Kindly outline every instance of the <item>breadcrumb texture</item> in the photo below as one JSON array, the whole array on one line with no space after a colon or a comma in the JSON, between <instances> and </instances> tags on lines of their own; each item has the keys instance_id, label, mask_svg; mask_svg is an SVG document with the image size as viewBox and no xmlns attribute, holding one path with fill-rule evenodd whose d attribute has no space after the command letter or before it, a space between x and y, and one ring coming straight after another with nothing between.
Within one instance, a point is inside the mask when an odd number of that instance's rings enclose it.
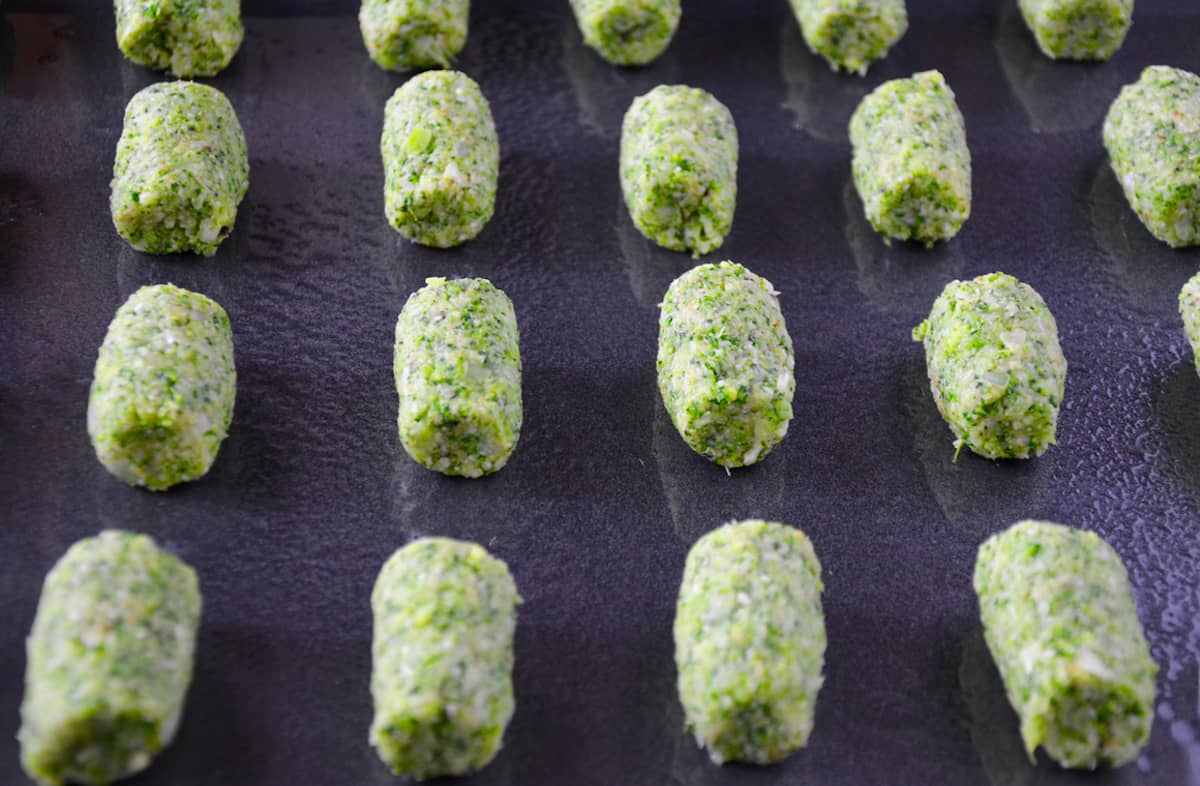
<instances>
[{"instance_id":1,"label":"breadcrumb texture","mask_svg":"<svg viewBox=\"0 0 1200 786\"><path fill-rule=\"evenodd\" d=\"M249 161L244 134L232 105L220 91L202 84L180 81L153 84L136 94L127 105L122 133L118 142L111 185L110 208L116 232L138 251L154 254L190 252L211 257L233 228L239 207L249 185Z\"/></svg>"},{"instance_id":2,"label":"breadcrumb texture","mask_svg":"<svg viewBox=\"0 0 1200 786\"><path fill-rule=\"evenodd\" d=\"M1067 365L1059 343L1056 321L1038 292L1008 274L992 273L966 281L951 281L934 303L930 317L914 329L913 338L924 345L931 389L936 405L957 438L955 448L965 446L986 459L1038 457L1055 443L1058 416L1064 393Z\"/></svg>"},{"instance_id":3,"label":"breadcrumb texture","mask_svg":"<svg viewBox=\"0 0 1200 786\"><path fill-rule=\"evenodd\" d=\"M502 737L515 708L512 685L513 641L519 596L507 566L478 545L444 538L422 538L397 551L383 566L372 592L374 628L371 688L375 709L369 740L394 773L419 779L470 774L488 764L501 747Z\"/></svg>"},{"instance_id":4,"label":"breadcrumb texture","mask_svg":"<svg viewBox=\"0 0 1200 786\"><path fill-rule=\"evenodd\" d=\"M1153 236L1173 247L1200 245L1200 76L1185 70L1163 66L1152 66L1145 69L1137 82L1123 88L1107 114L1103 130L1103 137L1113 170L1133 210Z\"/></svg>"},{"instance_id":5,"label":"breadcrumb texture","mask_svg":"<svg viewBox=\"0 0 1200 786\"><path fill-rule=\"evenodd\" d=\"M449 68L451 60L464 48L468 36L470 1L466 0L363 0L360 6L359 21L364 43L372 60L384 69L399 71L420 68Z\"/></svg>"},{"instance_id":6,"label":"breadcrumb texture","mask_svg":"<svg viewBox=\"0 0 1200 786\"><path fill-rule=\"evenodd\" d=\"M1122 45L1132 22L1134 0L1017 0L1020 10L1041 51L1048 57L1056 59L1104 61L1109 59Z\"/></svg>"},{"instance_id":7,"label":"breadcrumb texture","mask_svg":"<svg viewBox=\"0 0 1200 786\"><path fill-rule=\"evenodd\" d=\"M772 284L735 262L699 265L672 282L661 304L657 364L659 389L665 407L681 437L694 451L725 467L744 467L763 460L786 435L793 415L792 402L795 389L793 346Z\"/></svg>"},{"instance_id":8,"label":"breadcrumb texture","mask_svg":"<svg viewBox=\"0 0 1200 786\"><path fill-rule=\"evenodd\" d=\"M225 68L236 54L244 38L239 0L115 0L116 36L119 48L127 58L138 64L183 78L215 76Z\"/></svg>"},{"instance_id":9,"label":"breadcrumb texture","mask_svg":"<svg viewBox=\"0 0 1200 786\"><path fill-rule=\"evenodd\" d=\"M972 195L971 158L966 139L964 121L952 91L939 71L924 71L912 77L885 82L861 101L850 122L850 137L853 148L852 170L854 182L864 206L865 215L876 231L888 238L917 241L929 245L953 238L970 216Z\"/></svg>"},{"instance_id":10,"label":"breadcrumb texture","mask_svg":"<svg viewBox=\"0 0 1200 786\"><path fill-rule=\"evenodd\" d=\"M499 141L490 107L477 84L469 77L458 71L429 71L410 78L387 102L381 148L385 172L385 209L388 220L401 235L418 244L440 248L454 247L477 236L494 214L499 168Z\"/></svg>"},{"instance_id":11,"label":"breadcrumb texture","mask_svg":"<svg viewBox=\"0 0 1200 786\"><path fill-rule=\"evenodd\" d=\"M908 23L905 0L789 0L806 43L812 52L825 58L834 70L843 70L865 75L871 63L886 56L888 52L907 32Z\"/></svg>"},{"instance_id":12,"label":"breadcrumb texture","mask_svg":"<svg viewBox=\"0 0 1200 786\"><path fill-rule=\"evenodd\" d=\"M644 236L666 249L690 252L697 258L720 247L732 226L737 194L738 134L731 113L718 99L701 89L680 85L661 85L634 100L624 118L620 151L620 178L624 197L634 224Z\"/></svg>"},{"instance_id":13,"label":"breadcrumb texture","mask_svg":"<svg viewBox=\"0 0 1200 786\"><path fill-rule=\"evenodd\" d=\"M1101 766L1120 766L1135 760L1149 739L1153 718L1157 668L1140 624L1126 569L1116 552L1098 535L1047 522L1023 521L982 544L973 576L987 642L1000 673L1010 702L1020 718L1020 731L1031 762L1038 746L1063 767L1089 769Z\"/></svg>"},{"instance_id":14,"label":"breadcrumb texture","mask_svg":"<svg viewBox=\"0 0 1200 786\"><path fill-rule=\"evenodd\" d=\"M669 45L677 29L681 15L681 0L571 0L571 6L586 44L611 63L624 66L645 65L657 58Z\"/></svg>"},{"instance_id":15,"label":"breadcrumb texture","mask_svg":"<svg viewBox=\"0 0 1200 786\"><path fill-rule=\"evenodd\" d=\"M110 530L75 543L47 574L27 647L27 665L19 735L22 764L29 777L50 786L72 783L102 785L141 771L175 737L191 676L202 602L196 574L187 564L160 549L148 536Z\"/></svg>"},{"instance_id":16,"label":"breadcrumb texture","mask_svg":"<svg viewBox=\"0 0 1200 786\"><path fill-rule=\"evenodd\" d=\"M813 728L816 699L822 684L826 634L821 601L821 567L809 540L802 532L782 524L753 520L725 525L700 539L688 554L674 626L678 688L688 727L716 764L731 761L759 764L778 762L806 744Z\"/></svg>"},{"instance_id":17,"label":"breadcrumb texture","mask_svg":"<svg viewBox=\"0 0 1200 786\"><path fill-rule=\"evenodd\" d=\"M497 471L505 465L518 442L523 418L519 332L513 305L505 293L484 278L458 279L431 278L406 303L398 319L395 333L394 376L399 399L398 429L401 443L408 454L421 465L441 473L475 478Z\"/></svg>"}]
</instances>

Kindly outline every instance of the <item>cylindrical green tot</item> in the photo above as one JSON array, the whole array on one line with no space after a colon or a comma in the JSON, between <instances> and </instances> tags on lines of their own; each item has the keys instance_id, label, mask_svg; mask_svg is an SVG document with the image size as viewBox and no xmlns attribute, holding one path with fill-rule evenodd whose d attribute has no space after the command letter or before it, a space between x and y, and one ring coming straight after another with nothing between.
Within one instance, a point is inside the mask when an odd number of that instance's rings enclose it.
<instances>
[{"instance_id":1,"label":"cylindrical green tot","mask_svg":"<svg viewBox=\"0 0 1200 786\"><path fill-rule=\"evenodd\" d=\"M512 682L513 642L519 596L507 566L478 545L442 538L422 538L397 551L382 568L372 594L374 629L371 686L375 709L369 741L395 773L419 779L466 774L486 766L499 750L506 727L514 711Z\"/></svg>"},{"instance_id":2,"label":"cylindrical green tot","mask_svg":"<svg viewBox=\"0 0 1200 786\"><path fill-rule=\"evenodd\" d=\"M75 543L47 575L27 648L28 659L19 736L23 768L34 779L50 786L72 783L103 785L143 770L175 736L191 675L202 602L195 572L181 560L159 549L149 537L114 530Z\"/></svg>"},{"instance_id":3,"label":"cylindrical green tot","mask_svg":"<svg viewBox=\"0 0 1200 786\"><path fill-rule=\"evenodd\" d=\"M362 0L359 15L361 33L370 57L381 67L391 70L401 70L421 68L449 67L451 59L462 50L467 40L470 0Z\"/></svg>"},{"instance_id":4,"label":"cylindrical green tot","mask_svg":"<svg viewBox=\"0 0 1200 786\"><path fill-rule=\"evenodd\" d=\"M1132 22L1134 0L1019 0L1020 10L1041 51L1047 56L1054 59L1087 60L1107 60L1121 47Z\"/></svg>"},{"instance_id":5,"label":"cylindrical green tot","mask_svg":"<svg viewBox=\"0 0 1200 786\"><path fill-rule=\"evenodd\" d=\"M116 35L119 48L131 61L150 68L167 71L177 77L207 77L216 75L228 65L241 45L244 36L239 0L115 0Z\"/></svg>"},{"instance_id":6,"label":"cylindrical green tot","mask_svg":"<svg viewBox=\"0 0 1200 786\"><path fill-rule=\"evenodd\" d=\"M835 70L840 69L864 75L873 61L885 57L888 51L906 33L908 24L905 0L790 0L807 46L815 53L825 58Z\"/></svg>"},{"instance_id":7,"label":"cylindrical green tot","mask_svg":"<svg viewBox=\"0 0 1200 786\"><path fill-rule=\"evenodd\" d=\"M725 467L749 466L765 458L786 434L793 415L792 400L795 388L793 346L772 284L736 263L703 264L680 276L669 286L661 305L657 364L659 389L665 407L681 437L694 451Z\"/></svg>"},{"instance_id":8,"label":"cylindrical green tot","mask_svg":"<svg viewBox=\"0 0 1200 786\"><path fill-rule=\"evenodd\" d=\"M674 623L675 657L678 673L678 690L689 728L714 762L737 761L758 764L776 763L806 744L813 727L816 699L822 684L826 633L820 597L823 588L820 564L807 537L800 531L781 524L753 520L725 525L700 539L688 554Z\"/></svg>"},{"instance_id":9,"label":"cylindrical green tot","mask_svg":"<svg viewBox=\"0 0 1200 786\"><path fill-rule=\"evenodd\" d=\"M466 75L455 71L430 71L409 79L387 102L381 148L385 172L385 210L390 223L401 234L415 243L440 248L453 247L474 238L493 216L499 169L499 142L490 108L478 85Z\"/></svg>"},{"instance_id":10,"label":"cylindrical green tot","mask_svg":"<svg viewBox=\"0 0 1200 786\"><path fill-rule=\"evenodd\" d=\"M122 134L117 145L110 199L112 218L119 235L139 251L155 254L190 252L211 256L233 229L240 203L248 188L249 163L244 134L232 106L220 91L205 85L180 81L153 84L136 94L127 106Z\"/></svg>"},{"instance_id":11,"label":"cylindrical green tot","mask_svg":"<svg viewBox=\"0 0 1200 786\"><path fill-rule=\"evenodd\" d=\"M398 317L395 334L394 377L399 398L398 431L403 448L419 464L442 473L475 478L497 471L505 465L519 440L522 421L521 364L518 327L512 303L505 293L483 278L450 280L430 277L424 287L411 295Z\"/></svg>"},{"instance_id":12,"label":"cylindrical green tot","mask_svg":"<svg viewBox=\"0 0 1200 786\"><path fill-rule=\"evenodd\" d=\"M954 237L970 215L972 194L970 153L967 145L963 118L952 91L938 71L925 71L910 78L887 81L863 99L851 118L850 137L853 147L852 174L867 217L876 231L888 238L919 241L928 245Z\"/></svg>"},{"instance_id":13,"label":"cylindrical green tot","mask_svg":"<svg viewBox=\"0 0 1200 786\"><path fill-rule=\"evenodd\" d=\"M1125 567L1116 552L1097 535L1046 522L1022 521L981 545L973 576L987 643L1001 675L1010 702L1020 719L1020 731L1031 761L1039 745L1063 767L1093 769L1098 766L1119 766L1134 760L1149 739L1154 713L1156 667L1140 623Z\"/></svg>"},{"instance_id":14,"label":"cylindrical green tot","mask_svg":"<svg viewBox=\"0 0 1200 786\"><path fill-rule=\"evenodd\" d=\"M675 33L681 17L681 0L571 0L571 5L585 42L606 60L617 65L644 65L654 60L667 48Z\"/></svg>"},{"instance_id":15,"label":"cylindrical green tot","mask_svg":"<svg viewBox=\"0 0 1200 786\"><path fill-rule=\"evenodd\" d=\"M88 402L87 427L96 455L109 472L129 484L160 490L204 476L210 469L231 422L236 392L233 340L228 316L222 307L205 296L168 284L140 288L118 309L100 348Z\"/></svg>"},{"instance_id":16,"label":"cylindrical green tot","mask_svg":"<svg viewBox=\"0 0 1200 786\"><path fill-rule=\"evenodd\" d=\"M1186 282L1180 293L1179 300L1179 307L1188 340L1193 350L1194 358L1198 373L1200 373L1200 274L1197 274Z\"/></svg>"},{"instance_id":17,"label":"cylindrical green tot","mask_svg":"<svg viewBox=\"0 0 1200 786\"><path fill-rule=\"evenodd\" d=\"M994 273L967 281L951 281L935 301L929 318L913 330L913 340L923 342L931 390L938 409L956 436L956 454L964 445L980 456L991 459L1040 457L1055 441L1058 416L1064 393L1067 364L1059 343L1056 321L1040 295L1031 287L1004 273Z\"/></svg>"},{"instance_id":18,"label":"cylindrical green tot","mask_svg":"<svg viewBox=\"0 0 1200 786\"><path fill-rule=\"evenodd\" d=\"M1144 70L1138 82L1124 87L1108 112L1103 129L1103 138L1113 169L1133 210L1153 236L1175 248L1200 244L1200 76L1184 70L1163 66L1151 66Z\"/></svg>"},{"instance_id":19,"label":"cylindrical green tot","mask_svg":"<svg viewBox=\"0 0 1200 786\"><path fill-rule=\"evenodd\" d=\"M701 89L678 85L661 85L634 100L624 118L620 151L620 181L632 221L644 236L666 249L692 252L696 258L719 247L732 226L737 194L738 136L732 115L720 101Z\"/></svg>"}]
</instances>

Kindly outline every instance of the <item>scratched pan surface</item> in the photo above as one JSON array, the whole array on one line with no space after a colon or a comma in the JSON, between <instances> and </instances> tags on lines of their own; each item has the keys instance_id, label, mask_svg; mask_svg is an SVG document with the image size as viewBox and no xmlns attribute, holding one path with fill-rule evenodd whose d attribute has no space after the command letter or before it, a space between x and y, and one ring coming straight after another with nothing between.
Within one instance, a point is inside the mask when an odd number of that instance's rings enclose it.
<instances>
[{"instance_id":1,"label":"scratched pan surface","mask_svg":"<svg viewBox=\"0 0 1200 786\"><path fill-rule=\"evenodd\" d=\"M1200 384L1176 314L1176 294L1200 258L1154 242L1131 215L1105 162L1098 131L1107 104L1145 65L1163 62L1200 71L1200 9L1181 2L1141 0L1126 47L1108 65L1054 65L1037 54L1010 0L913 0L910 34L866 79L834 75L804 48L784 0L688 1L677 40L660 60L644 70L614 70L583 47L564 0L480 0L461 63L490 97L504 147L498 211L479 239L454 252L420 249L401 241L384 220L377 146L385 100L403 78L378 70L363 53L351 2L245 2L247 41L218 85L236 106L250 143L252 182L233 234L213 259L143 257L115 236L106 206L112 159L126 100L157 77L119 57L106 2L7 2L0 17L0 747L0 784L22 784L15 739L28 633L43 575L71 542L109 526L148 532L198 568L206 601L194 683L178 741L132 786L392 784L367 742L371 583L387 555L414 536L436 534L479 540L510 564L524 597L516 643L517 712L496 762L468 782L498 786L796 784L1199 784ZM761 466L727 475L683 447L659 403L655 382L656 302L691 259L653 248L631 228L615 173L620 119L630 100L659 82L688 82L711 90L732 108L741 132L741 190L735 228L718 256L738 259L776 284L797 351L796 419L789 437ZM1153 739L1141 761L1119 771L1081 777L1027 762L981 634L970 579L976 547L988 534L1029 515L1100 531L1127 561L1161 676ZM777 768L713 767L684 734L674 688L671 623L685 552L698 536L734 516L782 519L808 531L824 564L829 645L812 744ZM84 433L86 397L96 351L115 308L138 286L170 281L214 296L233 319L240 384L234 427L209 478L163 495L131 490L105 474ZM519 315L525 371L525 432L509 467L487 481L455 481L419 469L398 449L390 362L394 318L408 294L432 276L486 275L511 294ZM1056 312L1070 369L1057 449L1030 463L951 462L951 439L926 390L921 349L908 337L946 281L999 269L1032 283ZM859 97L882 80L940 67L959 96L975 161L975 213L957 239L932 251L884 244L869 230L849 181L848 117Z\"/></svg>"}]
</instances>

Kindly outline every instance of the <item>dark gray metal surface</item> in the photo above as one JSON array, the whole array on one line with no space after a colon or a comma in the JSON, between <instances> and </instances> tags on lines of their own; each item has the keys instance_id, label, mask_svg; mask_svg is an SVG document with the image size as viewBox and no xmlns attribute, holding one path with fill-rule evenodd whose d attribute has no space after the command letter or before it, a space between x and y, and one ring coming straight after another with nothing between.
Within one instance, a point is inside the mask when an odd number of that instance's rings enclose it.
<instances>
[{"instance_id":1,"label":"dark gray metal surface","mask_svg":"<svg viewBox=\"0 0 1200 786\"><path fill-rule=\"evenodd\" d=\"M213 81L235 104L249 140L252 182L232 236L212 260L137 255L115 235L106 206L112 159L126 100L158 76L121 60L106 2L6 3L0 18L0 644L0 784L22 784L16 741L24 649L43 575L71 542L109 526L149 532L198 568L206 603L193 686L179 739L134 785L392 784L369 745L370 587L386 556L416 534L475 538L510 564L524 597L517 637L517 712L497 761L469 782L502 786L790 784L1200 784L1197 707L1200 696L1200 385L1176 312L1176 294L1200 258L1156 243L1132 217L1106 164L1098 125L1117 89L1153 62L1200 70L1200 9L1193 3L1139 0L1131 38L1109 65L1054 64L1039 56L1009 0L912 0L910 33L866 79L834 75L805 49L784 0L688 1L679 35L663 58L645 70L614 70L581 45L565 0L479 0L460 67L478 80L492 103L504 148L497 215L477 240L456 251L423 250L400 240L384 220L377 146L385 100L403 78L376 69L362 49L351 1L245 3L247 40L229 71ZM615 172L620 118L632 97L663 81L707 87L731 107L742 135L740 197L734 230L717 258L735 258L776 283L797 351L796 419L790 435L763 465L728 476L684 447L657 400L654 364L657 302L670 280L694 263L646 243L629 224ZM1026 515L1098 530L1127 560L1160 673L1158 718L1144 759L1120 771L1080 776L1028 764L980 631L970 578L976 546L987 535ZM670 625L685 553L697 536L731 517L772 517L804 528L825 564L828 671L810 746L777 768L713 767L684 734L675 692ZM109 477L94 458L85 431L86 396L96 351L115 308L139 285L169 281L214 296L233 318L240 383L234 426L209 478L161 495L134 490ZM418 468L398 449L390 363L394 319L408 294L430 275L486 275L511 294L520 319L525 376L525 432L508 468L487 481L452 481ZM1038 461L993 464L968 455L951 464L951 439L927 392L921 350L908 336L947 280L1001 269L1034 285L1056 313L1070 367L1058 446ZM845 124L857 99L882 80L937 66L959 95L974 159L975 213L957 240L933 250L884 245L866 223L851 185Z\"/></svg>"}]
</instances>

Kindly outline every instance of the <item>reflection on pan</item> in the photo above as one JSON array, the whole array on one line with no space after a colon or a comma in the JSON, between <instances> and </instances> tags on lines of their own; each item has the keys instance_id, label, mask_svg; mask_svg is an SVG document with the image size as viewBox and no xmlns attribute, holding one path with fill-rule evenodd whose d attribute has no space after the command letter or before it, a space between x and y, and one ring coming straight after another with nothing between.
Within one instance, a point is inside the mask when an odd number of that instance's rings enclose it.
<instances>
[{"instance_id":1,"label":"reflection on pan","mask_svg":"<svg viewBox=\"0 0 1200 786\"><path fill-rule=\"evenodd\" d=\"M1029 117L1031 129L1036 133L1056 134L1090 128L1100 123L1122 84L1115 65L1109 63L1054 61L1041 53L1023 19L1015 0L1006 0L998 21L994 42L994 46L1007 81Z\"/></svg>"}]
</instances>

